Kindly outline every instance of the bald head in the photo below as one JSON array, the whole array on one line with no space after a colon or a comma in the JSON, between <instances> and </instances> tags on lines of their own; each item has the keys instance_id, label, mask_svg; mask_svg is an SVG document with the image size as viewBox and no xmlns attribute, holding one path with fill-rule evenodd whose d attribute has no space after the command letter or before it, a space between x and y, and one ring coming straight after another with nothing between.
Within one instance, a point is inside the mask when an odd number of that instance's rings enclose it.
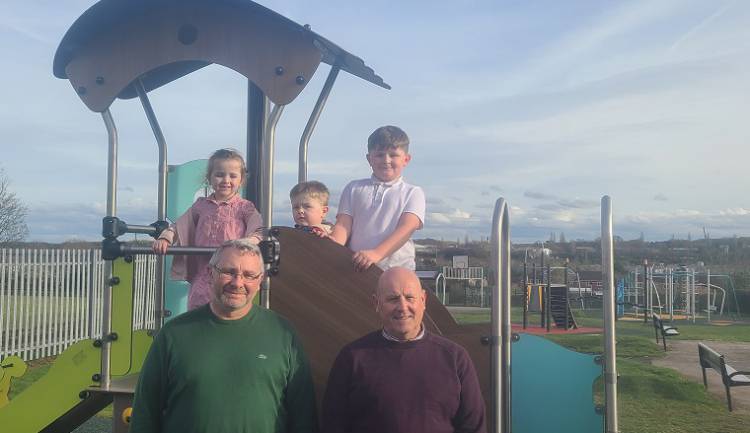
<instances>
[{"instance_id":1,"label":"bald head","mask_svg":"<svg viewBox=\"0 0 750 433\"><path fill-rule=\"evenodd\" d=\"M379 315L384 329L392 336L405 341L413 339L419 334L425 309L426 295L416 274L412 271L405 268L396 267L386 270L380 277L374 297L376 311Z\"/></svg>"},{"instance_id":2,"label":"bald head","mask_svg":"<svg viewBox=\"0 0 750 433\"><path fill-rule=\"evenodd\" d=\"M377 294L382 290L406 285L413 286L421 290L422 289L420 280L414 272L408 269L400 267L394 267L388 269L382 273L378 281L378 285L376 289Z\"/></svg>"}]
</instances>

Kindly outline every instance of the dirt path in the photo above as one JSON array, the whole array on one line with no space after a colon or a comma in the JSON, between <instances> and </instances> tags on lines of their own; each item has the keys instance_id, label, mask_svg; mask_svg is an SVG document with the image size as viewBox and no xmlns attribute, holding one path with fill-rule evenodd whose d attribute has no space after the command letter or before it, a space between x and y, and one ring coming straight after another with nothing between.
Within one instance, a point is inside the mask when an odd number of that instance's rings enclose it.
<instances>
[{"instance_id":1,"label":"dirt path","mask_svg":"<svg viewBox=\"0 0 750 433\"><path fill-rule=\"evenodd\" d=\"M689 378L702 384L702 377L698 354L698 341L684 340L668 340L668 351L665 357L653 361L654 365L673 368ZM738 370L750 371L750 343L722 342L708 341L704 343L725 356L727 363ZM731 389L734 412L750 413L750 386L746 387L735 387ZM707 370L707 377L710 392L718 397L726 404L725 390L719 374L712 370Z\"/></svg>"}]
</instances>

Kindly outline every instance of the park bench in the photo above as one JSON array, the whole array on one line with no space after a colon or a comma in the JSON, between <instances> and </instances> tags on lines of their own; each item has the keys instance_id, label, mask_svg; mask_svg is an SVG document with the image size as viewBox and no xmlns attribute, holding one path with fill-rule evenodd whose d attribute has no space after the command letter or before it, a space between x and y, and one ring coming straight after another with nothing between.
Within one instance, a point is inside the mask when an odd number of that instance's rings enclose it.
<instances>
[{"instance_id":1,"label":"park bench","mask_svg":"<svg viewBox=\"0 0 750 433\"><path fill-rule=\"evenodd\" d=\"M730 390L731 387L740 386L750 386L750 371L738 371L726 363L724 356L702 343L698 343L699 355L699 360L702 371L704 385L707 389L706 369L711 368L718 372L722 377L722 381L725 387L729 412L732 412L732 404Z\"/></svg>"},{"instance_id":2,"label":"park bench","mask_svg":"<svg viewBox=\"0 0 750 433\"><path fill-rule=\"evenodd\" d=\"M656 338L656 342L658 345L660 334L662 339L664 349L665 353L667 350L666 337L671 336L679 335L677 328L670 325L664 325L662 319L656 314L652 314L653 324L655 331Z\"/></svg>"}]
</instances>

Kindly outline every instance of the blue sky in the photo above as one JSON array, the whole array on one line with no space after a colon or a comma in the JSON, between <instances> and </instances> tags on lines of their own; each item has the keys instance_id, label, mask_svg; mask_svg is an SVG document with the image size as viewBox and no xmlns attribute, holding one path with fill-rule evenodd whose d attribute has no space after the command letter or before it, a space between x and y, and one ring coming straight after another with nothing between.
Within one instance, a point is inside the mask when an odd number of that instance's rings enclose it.
<instances>
[{"instance_id":1,"label":"blue sky","mask_svg":"<svg viewBox=\"0 0 750 433\"><path fill-rule=\"evenodd\" d=\"M394 88L389 92L342 72L311 140L309 177L325 182L332 191L334 207L346 181L370 175L364 156L366 138L377 125L398 124L411 136L413 160L404 174L407 180L424 188L428 198L427 226L416 236L451 239L488 237L495 199L505 197L512 206L512 238L517 242L547 239L552 231L570 238L594 239L599 233L599 199L606 193L613 198L616 234L628 239L643 233L648 240L702 236L704 226L711 236L750 236L749 159L750 67L750 1L513 1L313 2L268 0L260 3L314 30L362 58ZM30 239L56 242L72 239L98 239L105 198L107 136L100 116L87 110L67 82L52 77L53 53L66 30L93 1L0 1L0 55L4 60L0 114L0 164L12 182L11 188L29 206ZM206 157L217 147L244 147L245 81L234 71L212 66L149 94L170 147L170 164ZM119 214L129 223L151 223L156 217L156 145L138 101L116 101L111 109L120 133ZM275 221L282 225L291 222L287 193L296 180L297 143L329 68L323 64L301 96L286 109L279 124L276 156Z\"/></svg>"}]
</instances>

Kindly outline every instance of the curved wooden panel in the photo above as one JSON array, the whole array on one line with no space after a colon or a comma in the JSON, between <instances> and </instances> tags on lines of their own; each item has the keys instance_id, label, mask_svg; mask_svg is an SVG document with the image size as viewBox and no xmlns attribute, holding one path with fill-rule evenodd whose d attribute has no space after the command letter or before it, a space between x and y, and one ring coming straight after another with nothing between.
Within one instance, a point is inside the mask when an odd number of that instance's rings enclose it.
<instances>
[{"instance_id":1,"label":"curved wooden panel","mask_svg":"<svg viewBox=\"0 0 750 433\"><path fill-rule=\"evenodd\" d=\"M337 354L344 345L381 327L371 299L371 294L382 272L379 268L374 267L363 273L355 272L351 261L352 251L327 239L322 239L303 231L279 226L279 240L281 244L281 260L278 274L271 278L271 308L285 317L293 324L303 343L311 364L317 395L322 397L330 368ZM424 323L428 330L440 334L460 334L461 342L473 340L471 336L463 335L462 328L457 325L450 314L432 293L428 293L429 298Z\"/></svg>"},{"instance_id":2,"label":"curved wooden panel","mask_svg":"<svg viewBox=\"0 0 750 433\"><path fill-rule=\"evenodd\" d=\"M163 75L166 68L170 76L180 76L211 63L221 64L242 74L259 86L275 104L288 104L301 92L320 64L322 55L314 44L312 35L293 26L276 14L251 2L243 5L230 2L215 2L196 0L152 0L148 6L141 6L142 13L114 17L107 28L89 29L85 39L61 43L56 60L56 69L62 63L67 77L87 107L96 112L104 111L135 79L143 76L147 81L150 70Z\"/></svg>"}]
</instances>

